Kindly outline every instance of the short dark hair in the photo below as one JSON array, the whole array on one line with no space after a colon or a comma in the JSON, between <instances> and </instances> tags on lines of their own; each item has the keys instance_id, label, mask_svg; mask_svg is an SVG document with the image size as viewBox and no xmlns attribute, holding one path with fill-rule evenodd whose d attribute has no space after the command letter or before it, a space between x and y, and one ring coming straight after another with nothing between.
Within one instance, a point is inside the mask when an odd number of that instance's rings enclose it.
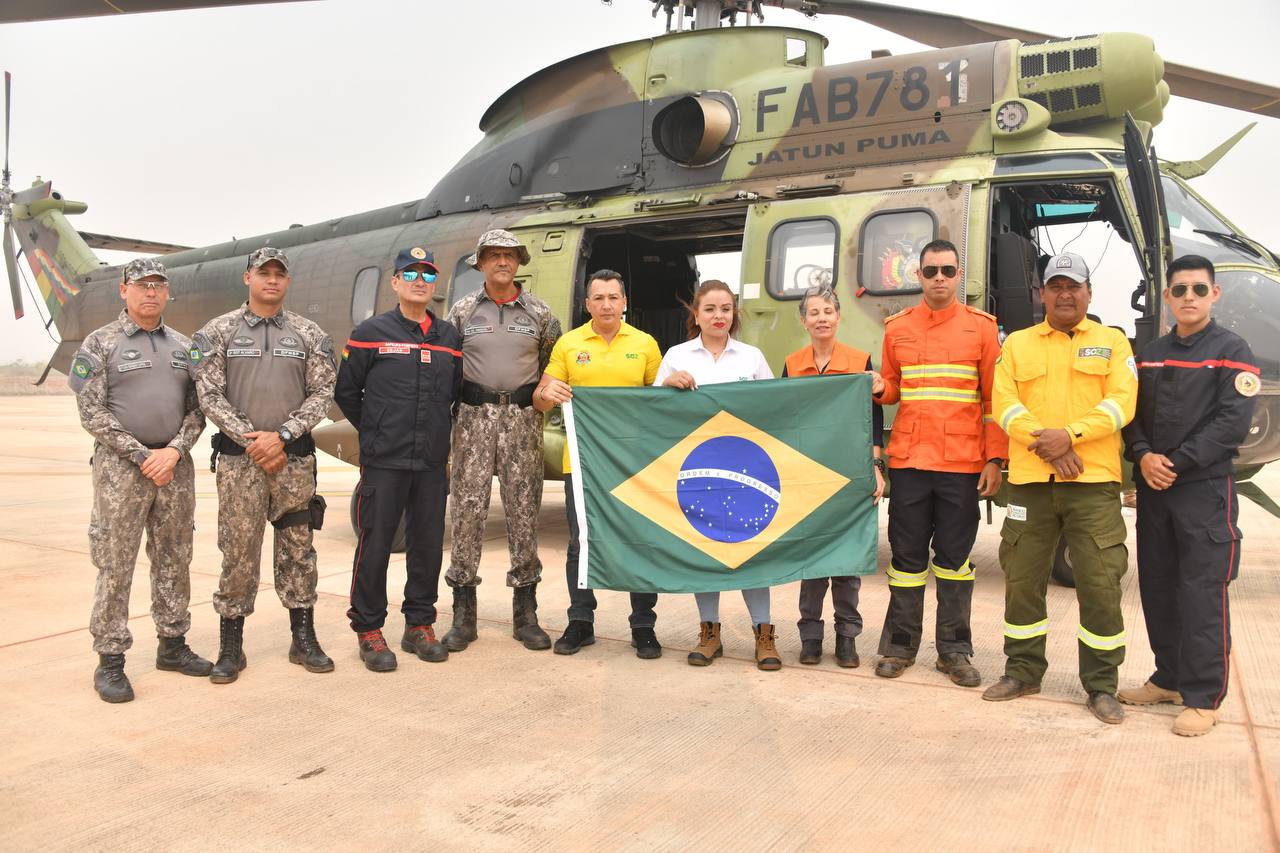
<instances>
[{"instance_id":1,"label":"short dark hair","mask_svg":"<svg viewBox=\"0 0 1280 853\"><path fill-rule=\"evenodd\" d=\"M616 271L606 268L602 268L590 274L586 284L585 295L589 297L591 290L591 285L594 281L601 280L615 280L619 282L624 296L625 296L625 283L621 274Z\"/></svg>"},{"instance_id":2,"label":"short dark hair","mask_svg":"<svg viewBox=\"0 0 1280 853\"><path fill-rule=\"evenodd\" d=\"M1216 270L1214 264L1207 258L1199 255L1189 254L1176 258L1169 266L1167 270L1166 281L1172 278L1175 273L1183 271L1200 270L1207 270L1211 282L1216 282Z\"/></svg>"},{"instance_id":3,"label":"short dark hair","mask_svg":"<svg viewBox=\"0 0 1280 853\"><path fill-rule=\"evenodd\" d=\"M922 261L926 254L931 253L939 253L948 251L954 254L958 266L960 259L957 247L950 241L943 239L936 239L926 244L921 250L919 257Z\"/></svg>"}]
</instances>

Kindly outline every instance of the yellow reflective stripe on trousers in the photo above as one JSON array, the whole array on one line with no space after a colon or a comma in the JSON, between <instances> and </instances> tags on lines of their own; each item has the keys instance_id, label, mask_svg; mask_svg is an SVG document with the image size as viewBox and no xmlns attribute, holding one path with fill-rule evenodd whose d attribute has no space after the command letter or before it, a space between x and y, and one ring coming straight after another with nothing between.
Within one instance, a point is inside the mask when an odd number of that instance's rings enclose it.
<instances>
[{"instance_id":1,"label":"yellow reflective stripe on trousers","mask_svg":"<svg viewBox=\"0 0 1280 853\"><path fill-rule=\"evenodd\" d=\"M954 570L943 568L934 563L930 564L935 575L938 579L942 579L954 581L967 581L972 582L975 578L972 566L968 559L959 568Z\"/></svg>"},{"instance_id":2,"label":"yellow reflective stripe on trousers","mask_svg":"<svg viewBox=\"0 0 1280 853\"><path fill-rule=\"evenodd\" d=\"M1006 622L1004 624L1004 636L1016 640L1033 638L1047 635L1048 623L1047 618L1038 622L1027 625L1018 625Z\"/></svg>"},{"instance_id":3,"label":"yellow reflective stripe on trousers","mask_svg":"<svg viewBox=\"0 0 1280 853\"><path fill-rule=\"evenodd\" d=\"M977 368L971 365L955 364L924 364L901 367L901 376L903 380L915 378L935 378L978 379L979 375Z\"/></svg>"},{"instance_id":4,"label":"yellow reflective stripe on trousers","mask_svg":"<svg viewBox=\"0 0 1280 853\"><path fill-rule=\"evenodd\" d=\"M911 573L898 570L891 565L887 572L889 579L889 585L894 587L911 588L921 587L925 586L928 572L927 570L917 573Z\"/></svg>"},{"instance_id":5,"label":"yellow reflective stripe on trousers","mask_svg":"<svg viewBox=\"0 0 1280 853\"><path fill-rule=\"evenodd\" d=\"M1009 429L1009 426L1013 419L1023 414L1029 413L1027 407L1019 403L1011 406L1004 412L1000 419L1000 427L1007 433Z\"/></svg>"},{"instance_id":6,"label":"yellow reflective stripe on trousers","mask_svg":"<svg viewBox=\"0 0 1280 853\"><path fill-rule=\"evenodd\" d=\"M981 401L978 391L952 388L940 386L923 386L925 387L905 388L900 389L900 399L905 400L939 400L966 403L980 403Z\"/></svg>"},{"instance_id":7,"label":"yellow reflective stripe on trousers","mask_svg":"<svg viewBox=\"0 0 1280 853\"><path fill-rule=\"evenodd\" d=\"M1078 629L1078 637L1080 641L1091 648L1101 651L1109 651L1126 646L1126 633L1122 630L1118 634L1106 636L1094 634L1081 624Z\"/></svg>"},{"instance_id":8,"label":"yellow reflective stripe on trousers","mask_svg":"<svg viewBox=\"0 0 1280 853\"><path fill-rule=\"evenodd\" d=\"M1105 399L1094 407L1108 415L1112 421L1116 431L1120 431L1124 425L1124 416L1123 411L1115 401L1109 399Z\"/></svg>"},{"instance_id":9,"label":"yellow reflective stripe on trousers","mask_svg":"<svg viewBox=\"0 0 1280 853\"><path fill-rule=\"evenodd\" d=\"M983 419L984 424L994 423L995 419L994 415L990 414L984 414Z\"/></svg>"}]
</instances>

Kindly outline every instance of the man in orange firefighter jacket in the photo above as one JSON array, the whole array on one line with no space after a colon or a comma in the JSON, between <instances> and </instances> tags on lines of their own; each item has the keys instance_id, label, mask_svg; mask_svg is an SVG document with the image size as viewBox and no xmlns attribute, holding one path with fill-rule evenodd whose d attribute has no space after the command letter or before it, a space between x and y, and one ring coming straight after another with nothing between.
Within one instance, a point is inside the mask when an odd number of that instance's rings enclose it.
<instances>
[{"instance_id":1,"label":"man in orange firefighter jacket","mask_svg":"<svg viewBox=\"0 0 1280 853\"><path fill-rule=\"evenodd\" d=\"M962 272L956 247L947 240L935 240L921 250L919 278L923 289L922 303L886 319L881 372L886 386L874 402L899 405L888 445L890 492L888 534L893 558L889 568L890 601L881 637L876 675L894 679L914 663L921 642L926 580L932 568L937 584L936 667L958 685L975 688L982 678L969 659L973 653L970 619L974 572L969 556L977 534L980 498L997 493L1009 442L992 417L993 375L1000 347L996 318L956 300Z\"/></svg>"}]
</instances>

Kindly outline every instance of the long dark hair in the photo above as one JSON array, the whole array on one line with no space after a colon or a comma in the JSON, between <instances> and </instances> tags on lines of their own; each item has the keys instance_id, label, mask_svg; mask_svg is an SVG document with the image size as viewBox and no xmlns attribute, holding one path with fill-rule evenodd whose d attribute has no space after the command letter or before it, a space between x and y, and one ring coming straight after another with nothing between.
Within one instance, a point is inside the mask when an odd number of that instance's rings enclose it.
<instances>
[{"instance_id":1,"label":"long dark hair","mask_svg":"<svg viewBox=\"0 0 1280 853\"><path fill-rule=\"evenodd\" d=\"M733 318L730 325L729 332L730 337L736 335L740 328L740 317L737 298L728 284L721 280L709 279L701 283L695 291L691 303L683 303L688 311L687 324L687 339L692 340L700 335L700 331L696 319L699 305L702 297L713 290L722 290L730 295L733 303Z\"/></svg>"}]
</instances>

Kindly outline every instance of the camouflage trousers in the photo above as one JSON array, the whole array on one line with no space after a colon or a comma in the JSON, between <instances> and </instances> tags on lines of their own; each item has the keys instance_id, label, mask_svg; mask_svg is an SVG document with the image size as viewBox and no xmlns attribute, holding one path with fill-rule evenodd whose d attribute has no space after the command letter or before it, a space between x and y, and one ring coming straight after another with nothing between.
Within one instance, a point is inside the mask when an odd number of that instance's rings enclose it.
<instances>
[{"instance_id":1,"label":"camouflage trousers","mask_svg":"<svg viewBox=\"0 0 1280 853\"><path fill-rule=\"evenodd\" d=\"M89 529L90 555L98 573L90 625L94 651L101 654L122 654L132 646L132 636L128 626L130 593L135 565L144 529L147 535L146 551L150 564L152 615L159 636L170 637L184 636L189 629L190 567L192 556L194 497L194 469L190 454L184 454L177 463L172 482L160 489L134 463L101 446L95 448L92 464L94 500Z\"/></svg>"},{"instance_id":2,"label":"camouflage trousers","mask_svg":"<svg viewBox=\"0 0 1280 853\"><path fill-rule=\"evenodd\" d=\"M223 556L219 587L214 596L214 608L223 617L242 617L252 614L259 583L262 546L266 524L286 514L306 508L315 491L315 456L289 457L286 467L275 475L267 475L247 454L239 456L221 455L218 460L216 481L219 499L218 544ZM312 543L312 529L305 523L274 530L273 557L275 590L286 608L313 607L317 597L317 555Z\"/></svg>"},{"instance_id":3,"label":"camouflage trousers","mask_svg":"<svg viewBox=\"0 0 1280 853\"><path fill-rule=\"evenodd\" d=\"M453 430L450 481L452 542L450 566L445 576L448 586L466 586L479 584L478 569L491 495L493 475L497 475L504 508L511 568L507 575L507 586L521 587L539 583L542 568L537 549L537 520L543 490L542 415L531 407L493 404L474 406L461 403Z\"/></svg>"}]
</instances>

